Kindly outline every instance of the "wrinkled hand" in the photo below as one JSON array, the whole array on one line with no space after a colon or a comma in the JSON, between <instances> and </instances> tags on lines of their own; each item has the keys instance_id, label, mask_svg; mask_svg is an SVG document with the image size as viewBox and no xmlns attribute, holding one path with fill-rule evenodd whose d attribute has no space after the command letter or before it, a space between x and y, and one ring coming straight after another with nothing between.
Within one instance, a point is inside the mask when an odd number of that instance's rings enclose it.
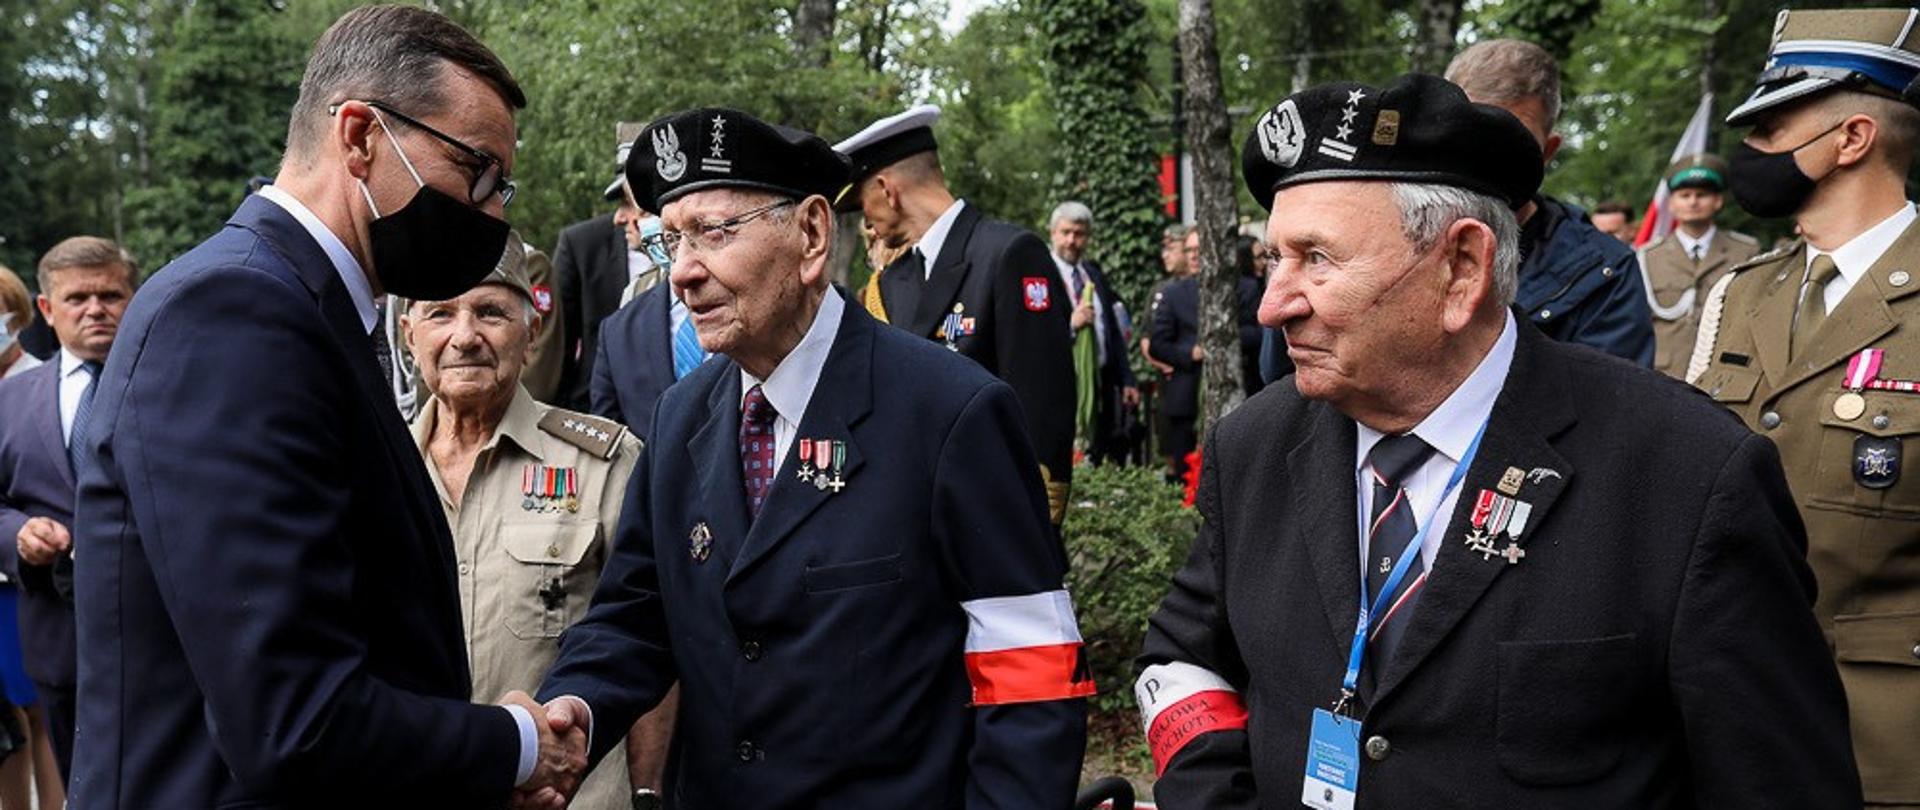
<instances>
[{"instance_id":1,"label":"wrinkled hand","mask_svg":"<svg viewBox=\"0 0 1920 810\"><path fill-rule=\"evenodd\" d=\"M27 564L41 566L50 565L59 554L71 548L71 538L68 528L58 522L46 517L35 517L28 520L17 533L16 546L19 558Z\"/></svg>"},{"instance_id":2,"label":"wrinkled hand","mask_svg":"<svg viewBox=\"0 0 1920 810\"><path fill-rule=\"evenodd\" d=\"M1070 325L1075 330L1084 328L1091 324L1095 315L1092 296L1087 296L1080 306L1076 307L1071 314Z\"/></svg>"},{"instance_id":3,"label":"wrinkled hand","mask_svg":"<svg viewBox=\"0 0 1920 810\"><path fill-rule=\"evenodd\" d=\"M523 692L513 691L502 697L502 705L520 705L533 715L539 734L539 748L534 772L527 782L516 789L509 805L516 810L563 810L585 778L588 762L588 742L584 715L574 698L560 698L542 707Z\"/></svg>"}]
</instances>

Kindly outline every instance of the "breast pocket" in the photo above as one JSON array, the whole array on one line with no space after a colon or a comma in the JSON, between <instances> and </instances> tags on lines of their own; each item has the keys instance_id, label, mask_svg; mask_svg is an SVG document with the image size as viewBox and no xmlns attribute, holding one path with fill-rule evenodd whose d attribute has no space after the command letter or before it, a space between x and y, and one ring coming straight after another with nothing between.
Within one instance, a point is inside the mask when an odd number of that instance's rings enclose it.
<instances>
[{"instance_id":1,"label":"breast pocket","mask_svg":"<svg viewBox=\"0 0 1920 810\"><path fill-rule=\"evenodd\" d=\"M517 638L555 638L583 614L599 571L582 566L599 535L596 522L556 520L504 520L501 527L501 549L505 556L503 581L496 585L503 590L503 614L508 628Z\"/></svg>"},{"instance_id":2,"label":"breast pocket","mask_svg":"<svg viewBox=\"0 0 1920 810\"><path fill-rule=\"evenodd\" d=\"M1869 515L1891 515L1920 519L1920 485L1905 468L1913 461L1909 454L1920 450L1915 440L1920 434L1920 394L1891 391L1850 392L1836 388L1821 395L1819 412L1822 427L1817 468L1808 496L1811 506Z\"/></svg>"},{"instance_id":3,"label":"breast pocket","mask_svg":"<svg viewBox=\"0 0 1920 810\"><path fill-rule=\"evenodd\" d=\"M1760 379L1759 371L1716 363L1708 368L1695 383L1696 387L1707 393L1714 400L1731 406L1750 401Z\"/></svg>"},{"instance_id":4,"label":"breast pocket","mask_svg":"<svg viewBox=\"0 0 1920 810\"><path fill-rule=\"evenodd\" d=\"M1498 645L1498 685L1496 731L1499 767L1519 783L1540 786L1573 785L1597 779L1616 768L1626 745L1624 723L1633 701L1634 634L1584 640L1505 642Z\"/></svg>"},{"instance_id":5,"label":"breast pocket","mask_svg":"<svg viewBox=\"0 0 1920 810\"><path fill-rule=\"evenodd\" d=\"M1920 770L1913 766L1914 731L1920 728L1920 610L1888 613L1835 616L1834 635L1839 670L1849 699L1851 727L1868 801L1901 804L1920 802Z\"/></svg>"},{"instance_id":6,"label":"breast pocket","mask_svg":"<svg viewBox=\"0 0 1920 810\"><path fill-rule=\"evenodd\" d=\"M844 563L820 564L808 564L804 569L802 579L806 592L810 594L824 594L886 585L900 582L903 578L902 557L898 554Z\"/></svg>"}]
</instances>

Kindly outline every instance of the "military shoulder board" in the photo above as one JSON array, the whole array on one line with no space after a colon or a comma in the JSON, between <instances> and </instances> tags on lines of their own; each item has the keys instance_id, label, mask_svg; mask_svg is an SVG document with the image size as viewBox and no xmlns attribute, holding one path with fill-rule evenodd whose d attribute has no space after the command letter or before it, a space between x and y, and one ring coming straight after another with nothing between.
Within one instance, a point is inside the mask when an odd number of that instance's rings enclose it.
<instances>
[{"instance_id":1,"label":"military shoulder board","mask_svg":"<svg viewBox=\"0 0 1920 810\"><path fill-rule=\"evenodd\" d=\"M610 420L557 408L549 411L537 424L543 431L579 448L591 455L603 459L610 459L617 454L625 427Z\"/></svg>"}]
</instances>

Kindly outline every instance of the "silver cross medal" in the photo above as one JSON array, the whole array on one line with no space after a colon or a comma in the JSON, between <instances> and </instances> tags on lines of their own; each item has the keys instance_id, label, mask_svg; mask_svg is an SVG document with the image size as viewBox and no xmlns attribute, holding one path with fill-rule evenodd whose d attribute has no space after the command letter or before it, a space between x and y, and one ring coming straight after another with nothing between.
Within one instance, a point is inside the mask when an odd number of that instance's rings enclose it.
<instances>
[{"instance_id":1,"label":"silver cross medal","mask_svg":"<svg viewBox=\"0 0 1920 810\"><path fill-rule=\"evenodd\" d=\"M1517 565L1526 555L1526 551L1518 545L1520 538L1527 525L1531 511L1531 505L1525 502L1518 502L1507 527L1508 543L1504 550L1500 553L1510 565Z\"/></svg>"}]
</instances>

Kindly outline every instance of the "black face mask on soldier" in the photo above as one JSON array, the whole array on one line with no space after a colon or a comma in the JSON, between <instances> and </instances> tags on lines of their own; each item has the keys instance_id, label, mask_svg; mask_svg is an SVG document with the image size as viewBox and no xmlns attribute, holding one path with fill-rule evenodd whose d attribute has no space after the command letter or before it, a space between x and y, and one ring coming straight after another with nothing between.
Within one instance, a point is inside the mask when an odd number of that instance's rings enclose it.
<instances>
[{"instance_id":1,"label":"black face mask on soldier","mask_svg":"<svg viewBox=\"0 0 1920 810\"><path fill-rule=\"evenodd\" d=\"M375 272L387 293L414 300L445 300L457 297L476 285L491 272L504 252L510 225L425 184L377 108L374 113L386 135L419 188L406 205L387 215L381 215L364 180L359 185L375 218L368 226Z\"/></svg>"},{"instance_id":2,"label":"black face mask on soldier","mask_svg":"<svg viewBox=\"0 0 1920 810\"><path fill-rule=\"evenodd\" d=\"M1791 149L1774 153L1761 152L1742 141L1734 148L1729 161L1729 187L1741 207L1756 216L1774 218L1791 216L1798 212L1816 188L1818 181L1800 170L1794 158L1796 153L1827 136L1844 124L1844 120Z\"/></svg>"}]
</instances>

